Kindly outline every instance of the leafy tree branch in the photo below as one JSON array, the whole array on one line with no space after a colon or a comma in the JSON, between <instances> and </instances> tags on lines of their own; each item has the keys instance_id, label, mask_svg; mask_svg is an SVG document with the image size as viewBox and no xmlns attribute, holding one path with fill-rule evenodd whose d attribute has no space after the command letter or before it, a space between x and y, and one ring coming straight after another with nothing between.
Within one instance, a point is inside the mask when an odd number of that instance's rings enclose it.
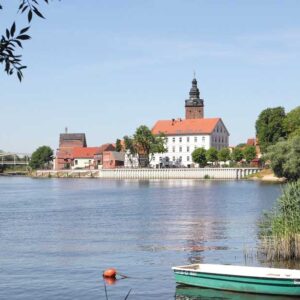
<instances>
[{"instance_id":1,"label":"leafy tree branch","mask_svg":"<svg viewBox=\"0 0 300 300\"><path fill-rule=\"evenodd\" d=\"M17 27L15 22L8 28L5 29L1 37L0 42L0 62L4 67L4 71L9 75L16 74L21 83L23 76L23 70L27 67L22 64L22 56L18 52L19 48L23 48L22 42L30 39L31 38L28 32L34 15L44 19L44 17L39 8L39 1L37 0L21 0L18 9L18 13L27 15L27 19L28 25L17 32ZM47 4L49 3L49 0L39 0L41 1ZM0 10L3 10L3 6L0 2Z\"/></svg>"}]
</instances>

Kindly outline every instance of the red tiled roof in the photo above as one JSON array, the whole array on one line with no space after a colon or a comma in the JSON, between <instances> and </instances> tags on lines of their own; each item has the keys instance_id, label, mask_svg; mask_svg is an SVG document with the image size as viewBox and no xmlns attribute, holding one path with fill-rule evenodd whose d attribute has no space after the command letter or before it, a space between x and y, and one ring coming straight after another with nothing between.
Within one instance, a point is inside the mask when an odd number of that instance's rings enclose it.
<instances>
[{"instance_id":1,"label":"red tiled roof","mask_svg":"<svg viewBox=\"0 0 300 300\"><path fill-rule=\"evenodd\" d=\"M217 123L222 119L218 118L206 118L204 119L191 119L161 120L157 121L152 130L153 134L165 133L166 135L170 135L193 134L208 134L212 133Z\"/></svg>"},{"instance_id":2,"label":"red tiled roof","mask_svg":"<svg viewBox=\"0 0 300 300\"><path fill-rule=\"evenodd\" d=\"M62 159L72 158L72 149L58 149L57 152L56 157L61 159L64 158Z\"/></svg>"},{"instance_id":3,"label":"red tiled roof","mask_svg":"<svg viewBox=\"0 0 300 300\"><path fill-rule=\"evenodd\" d=\"M110 143L106 143L106 144L101 145L99 149L100 149L99 152L102 153L105 151L114 151L115 149L115 148L114 144Z\"/></svg>"},{"instance_id":4,"label":"red tiled roof","mask_svg":"<svg viewBox=\"0 0 300 300\"><path fill-rule=\"evenodd\" d=\"M254 146L256 145L256 139L254 138L249 138L247 141L247 145Z\"/></svg>"},{"instance_id":5,"label":"red tiled roof","mask_svg":"<svg viewBox=\"0 0 300 300\"><path fill-rule=\"evenodd\" d=\"M100 153L100 147L74 147L72 153L72 157L75 158L94 158L94 154L95 155Z\"/></svg>"}]
</instances>

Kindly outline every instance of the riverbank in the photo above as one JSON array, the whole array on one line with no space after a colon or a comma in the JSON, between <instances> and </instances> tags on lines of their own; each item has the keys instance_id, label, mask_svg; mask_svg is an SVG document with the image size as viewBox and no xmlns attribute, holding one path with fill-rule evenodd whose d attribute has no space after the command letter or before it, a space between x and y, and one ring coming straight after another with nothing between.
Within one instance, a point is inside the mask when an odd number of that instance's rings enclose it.
<instances>
[{"instance_id":1,"label":"riverbank","mask_svg":"<svg viewBox=\"0 0 300 300\"><path fill-rule=\"evenodd\" d=\"M265 182L282 183L286 182L286 179L284 178L280 178L276 176L275 176L274 172L270 169L264 169L254 174L249 175L248 178L250 180L257 180Z\"/></svg>"},{"instance_id":2,"label":"riverbank","mask_svg":"<svg viewBox=\"0 0 300 300\"><path fill-rule=\"evenodd\" d=\"M62 170L58 171L52 170L39 170L32 173L32 176L38 178L92 178L115 179L241 179L248 178L248 176L256 173L261 170L257 168L200 168L160 169L130 169L124 168L122 169L113 169L91 170Z\"/></svg>"}]
</instances>

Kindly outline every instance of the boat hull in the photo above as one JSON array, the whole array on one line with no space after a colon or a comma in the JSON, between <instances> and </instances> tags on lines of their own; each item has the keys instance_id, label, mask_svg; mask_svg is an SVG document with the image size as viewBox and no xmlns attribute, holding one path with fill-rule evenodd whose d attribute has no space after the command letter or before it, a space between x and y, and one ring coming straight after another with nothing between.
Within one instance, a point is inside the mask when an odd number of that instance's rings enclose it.
<instances>
[{"instance_id":1,"label":"boat hull","mask_svg":"<svg viewBox=\"0 0 300 300\"><path fill-rule=\"evenodd\" d=\"M281 295L296 296L300 296L300 285L298 281L291 279L264 278L258 277L236 276L232 275L218 274L206 273L191 271L174 270L176 282L182 284L193 286L209 288L223 290L240 292L262 294Z\"/></svg>"}]
</instances>

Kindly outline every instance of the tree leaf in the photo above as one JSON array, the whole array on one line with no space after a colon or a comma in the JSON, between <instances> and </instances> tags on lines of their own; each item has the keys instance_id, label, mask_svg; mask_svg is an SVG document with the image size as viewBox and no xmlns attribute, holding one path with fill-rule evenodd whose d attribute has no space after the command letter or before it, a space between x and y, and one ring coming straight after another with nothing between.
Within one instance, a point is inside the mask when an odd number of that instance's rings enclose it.
<instances>
[{"instance_id":1,"label":"tree leaf","mask_svg":"<svg viewBox=\"0 0 300 300\"><path fill-rule=\"evenodd\" d=\"M32 19L32 13L31 9L28 13L28 22L30 23Z\"/></svg>"},{"instance_id":2,"label":"tree leaf","mask_svg":"<svg viewBox=\"0 0 300 300\"><path fill-rule=\"evenodd\" d=\"M31 26L29 26L24 28L20 31L20 34L22 34L26 32L26 30L27 32L30 27Z\"/></svg>"},{"instance_id":3,"label":"tree leaf","mask_svg":"<svg viewBox=\"0 0 300 300\"><path fill-rule=\"evenodd\" d=\"M45 18L39 11L35 6L33 6L33 10L35 14L41 18L45 19Z\"/></svg>"},{"instance_id":4,"label":"tree leaf","mask_svg":"<svg viewBox=\"0 0 300 300\"><path fill-rule=\"evenodd\" d=\"M19 6L19 11L22 10L23 6L24 6L25 2L22 2Z\"/></svg>"},{"instance_id":5,"label":"tree leaf","mask_svg":"<svg viewBox=\"0 0 300 300\"><path fill-rule=\"evenodd\" d=\"M6 36L8 40L10 37L10 33L8 29L6 29Z\"/></svg>"},{"instance_id":6,"label":"tree leaf","mask_svg":"<svg viewBox=\"0 0 300 300\"><path fill-rule=\"evenodd\" d=\"M19 71L17 73L18 78L21 83L22 80L22 73L23 72Z\"/></svg>"},{"instance_id":7,"label":"tree leaf","mask_svg":"<svg viewBox=\"0 0 300 300\"><path fill-rule=\"evenodd\" d=\"M26 34L17 36L17 39L20 40L27 40L31 38L29 35L24 35Z\"/></svg>"},{"instance_id":8,"label":"tree leaf","mask_svg":"<svg viewBox=\"0 0 300 300\"><path fill-rule=\"evenodd\" d=\"M10 32L10 33L13 38L16 28L15 21L11 27Z\"/></svg>"},{"instance_id":9,"label":"tree leaf","mask_svg":"<svg viewBox=\"0 0 300 300\"><path fill-rule=\"evenodd\" d=\"M25 5L22 10L21 13L24 13L28 7L28 5Z\"/></svg>"}]
</instances>

